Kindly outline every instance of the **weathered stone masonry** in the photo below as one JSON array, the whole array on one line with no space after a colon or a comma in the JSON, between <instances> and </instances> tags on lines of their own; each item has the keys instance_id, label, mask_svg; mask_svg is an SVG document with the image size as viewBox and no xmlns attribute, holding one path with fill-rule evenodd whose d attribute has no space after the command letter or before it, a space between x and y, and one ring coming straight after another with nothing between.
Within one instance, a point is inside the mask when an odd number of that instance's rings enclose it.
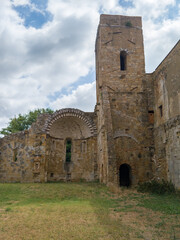
<instances>
[{"instance_id":1,"label":"weathered stone masonry","mask_svg":"<svg viewBox=\"0 0 180 240\"><path fill-rule=\"evenodd\" d=\"M162 178L170 180L177 186L180 187L180 66L180 41L176 45L158 67L152 75L154 86L154 120L155 118L154 129L155 153L153 158L154 176L157 178Z\"/></svg>"},{"instance_id":2,"label":"weathered stone masonry","mask_svg":"<svg viewBox=\"0 0 180 240\"><path fill-rule=\"evenodd\" d=\"M79 181L82 179L89 181L96 180L98 176L96 147L97 149L96 138L96 126L93 120L95 113L85 113L76 109L63 109L56 112L52 115L44 114L46 115L40 115L36 123L33 124L29 131L26 131L11 135L0 139L1 148L0 163L0 178L1 182L31 182L64 181ZM66 162L66 140L71 138L72 144L72 157L71 162Z\"/></svg>"},{"instance_id":3,"label":"weathered stone masonry","mask_svg":"<svg viewBox=\"0 0 180 240\"><path fill-rule=\"evenodd\" d=\"M87 113L77 109L62 109L51 115L47 114L41 115L29 130L8 136L0 139L0 182L36 182L59 181L78 181L82 179L89 181L99 180L107 185L115 187L135 185L139 182L147 181L154 178L159 179L171 180L180 189L180 67L180 45L179 41L172 50L152 74L145 74L144 51L141 18L115 15L101 15L98 29L95 49L96 55L96 80L97 102L94 113Z\"/></svg>"}]
</instances>

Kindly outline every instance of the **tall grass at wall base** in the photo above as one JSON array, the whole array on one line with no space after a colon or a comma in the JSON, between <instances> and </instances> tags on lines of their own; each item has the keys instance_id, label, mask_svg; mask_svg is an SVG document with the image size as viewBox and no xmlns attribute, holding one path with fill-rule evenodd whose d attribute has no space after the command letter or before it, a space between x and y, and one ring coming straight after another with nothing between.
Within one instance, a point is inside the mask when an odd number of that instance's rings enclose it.
<instances>
[{"instance_id":1,"label":"tall grass at wall base","mask_svg":"<svg viewBox=\"0 0 180 240\"><path fill-rule=\"evenodd\" d=\"M142 183L139 183L137 189L140 192L147 192L155 194L163 195L164 194L180 194L180 192L177 190L172 182L170 182L163 180L160 181L154 180L146 182Z\"/></svg>"}]
</instances>

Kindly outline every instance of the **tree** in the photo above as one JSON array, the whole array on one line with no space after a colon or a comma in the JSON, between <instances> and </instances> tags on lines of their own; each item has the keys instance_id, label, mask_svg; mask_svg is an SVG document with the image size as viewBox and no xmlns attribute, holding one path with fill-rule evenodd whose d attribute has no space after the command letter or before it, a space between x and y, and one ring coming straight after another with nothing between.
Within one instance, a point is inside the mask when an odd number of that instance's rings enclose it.
<instances>
[{"instance_id":1,"label":"tree","mask_svg":"<svg viewBox=\"0 0 180 240\"><path fill-rule=\"evenodd\" d=\"M9 123L7 127L2 129L0 132L0 134L7 135L21 131L26 130L24 129L29 129L33 122L35 122L39 114L47 113L52 114L53 112L53 110L46 108L47 109L41 108L43 109L37 109L28 113L23 115L19 114L18 117L11 118Z\"/></svg>"}]
</instances>

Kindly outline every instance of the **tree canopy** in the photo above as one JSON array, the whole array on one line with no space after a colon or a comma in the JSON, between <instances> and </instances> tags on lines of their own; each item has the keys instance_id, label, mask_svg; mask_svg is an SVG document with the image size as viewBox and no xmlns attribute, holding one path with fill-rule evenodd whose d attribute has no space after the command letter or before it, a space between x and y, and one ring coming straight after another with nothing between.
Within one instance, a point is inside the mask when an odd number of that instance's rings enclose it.
<instances>
[{"instance_id":1,"label":"tree canopy","mask_svg":"<svg viewBox=\"0 0 180 240\"><path fill-rule=\"evenodd\" d=\"M37 109L33 111L29 111L29 113L25 114L24 115L20 114L16 117L10 119L10 122L9 122L7 127L2 129L0 132L0 134L7 135L13 133L14 133L25 130L25 129L29 129L33 122L35 122L39 114L47 113L52 114L53 112L53 110L46 108L47 109L41 108L43 109Z\"/></svg>"}]
</instances>

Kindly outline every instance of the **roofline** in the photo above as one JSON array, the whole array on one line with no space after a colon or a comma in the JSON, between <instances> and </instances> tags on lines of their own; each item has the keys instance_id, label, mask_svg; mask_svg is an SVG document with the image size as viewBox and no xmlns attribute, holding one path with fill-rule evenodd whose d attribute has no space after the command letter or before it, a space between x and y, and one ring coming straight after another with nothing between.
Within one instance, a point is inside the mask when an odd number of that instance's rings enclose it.
<instances>
[{"instance_id":1,"label":"roofline","mask_svg":"<svg viewBox=\"0 0 180 240\"><path fill-rule=\"evenodd\" d=\"M159 64L152 73L154 73L165 60L176 47L179 43L180 41L179 39L178 41L174 46L165 57Z\"/></svg>"}]
</instances>

